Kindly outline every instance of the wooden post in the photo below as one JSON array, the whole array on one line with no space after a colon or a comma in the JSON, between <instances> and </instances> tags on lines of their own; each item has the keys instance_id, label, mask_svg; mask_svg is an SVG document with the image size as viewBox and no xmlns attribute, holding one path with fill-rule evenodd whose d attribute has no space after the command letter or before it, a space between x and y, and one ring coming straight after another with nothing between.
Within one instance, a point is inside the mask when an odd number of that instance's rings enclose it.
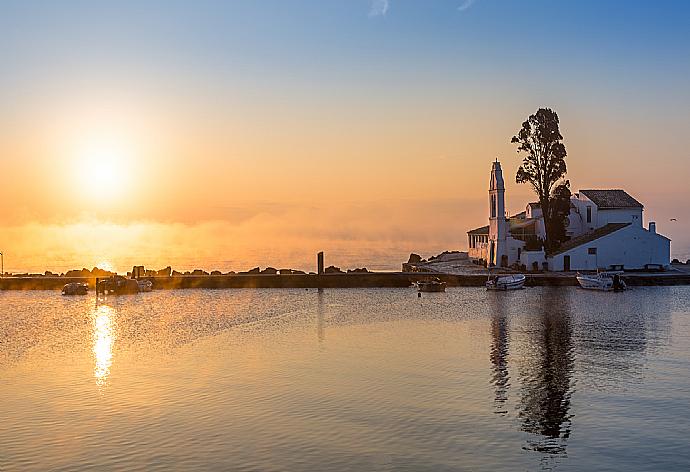
<instances>
[{"instance_id":1,"label":"wooden post","mask_svg":"<svg viewBox=\"0 0 690 472\"><path fill-rule=\"evenodd\" d=\"M317 254L317 274L319 274L320 275L324 273L324 255L323 251L322 251Z\"/></svg>"}]
</instances>

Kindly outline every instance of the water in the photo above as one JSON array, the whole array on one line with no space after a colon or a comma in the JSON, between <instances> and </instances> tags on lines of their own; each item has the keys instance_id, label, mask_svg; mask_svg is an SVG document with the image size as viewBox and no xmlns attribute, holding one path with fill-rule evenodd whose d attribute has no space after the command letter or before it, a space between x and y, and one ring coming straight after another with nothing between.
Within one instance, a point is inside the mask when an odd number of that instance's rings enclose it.
<instances>
[{"instance_id":1,"label":"water","mask_svg":"<svg viewBox=\"0 0 690 472\"><path fill-rule=\"evenodd\" d=\"M690 287L638 288L623 294L591 293L572 288L533 288L513 293L491 293L475 288L459 288L418 298L412 289L346 290L180 290L121 297L97 306L93 296L66 298L55 292L0 292L0 470L415 470L690 470L690 400Z\"/></svg>"}]
</instances>

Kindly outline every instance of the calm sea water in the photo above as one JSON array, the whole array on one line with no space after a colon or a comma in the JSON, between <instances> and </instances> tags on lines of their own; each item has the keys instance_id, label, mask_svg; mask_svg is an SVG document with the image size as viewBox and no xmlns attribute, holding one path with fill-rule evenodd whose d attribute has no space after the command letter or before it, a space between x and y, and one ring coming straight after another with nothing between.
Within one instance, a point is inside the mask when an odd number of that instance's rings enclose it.
<instances>
[{"instance_id":1,"label":"calm sea water","mask_svg":"<svg viewBox=\"0 0 690 472\"><path fill-rule=\"evenodd\" d=\"M514 293L491 293L475 288L454 288L443 294L428 294L420 299L412 289L348 290L184 290L125 296L97 304L92 296L66 299L55 292L0 292L0 470L259 470L263 471L394 470L598 470L653 471L690 470L690 287L638 288L622 294L598 294L571 288L532 288Z\"/></svg>"}]
</instances>

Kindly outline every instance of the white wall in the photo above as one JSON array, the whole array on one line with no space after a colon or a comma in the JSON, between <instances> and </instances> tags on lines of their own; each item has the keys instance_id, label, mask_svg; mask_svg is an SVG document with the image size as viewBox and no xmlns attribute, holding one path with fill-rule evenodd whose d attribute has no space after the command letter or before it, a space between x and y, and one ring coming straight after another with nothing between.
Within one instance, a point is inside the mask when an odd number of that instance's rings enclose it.
<instances>
[{"instance_id":1,"label":"white wall","mask_svg":"<svg viewBox=\"0 0 690 472\"><path fill-rule=\"evenodd\" d=\"M642 208L628 208L624 209L598 209L596 218L597 228L604 226L609 223L632 223L638 226L642 226Z\"/></svg>"},{"instance_id":2,"label":"white wall","mask_svg":"<svg viewBox=\"0 0 690 472\"><path fill-rule=\"evenodd\" d=\"M549 258L549 269L555 271L564 271L564 256L570 255L570 270L595 270L599 268L608 268L613 265L623 265L625 269L641 269L648 264L655 264L667 267L670 263L670 240L656 233L651 233L642 227L631 225L613 233L583 245ZM597 255L592 255L588 253L588 248L597 248Z\"/></svg>"},{"instance_id":3,"label":"white wall","mask_svg":"<svg viewBox=\"0 0 690 472\"><path fill-rule=\"evenodd\" d=\"M643 208L604 209L599 209L596 204L583 194L578 193L571 197L571 202L575 207L575 213L579 213L582 229L579 233L574 227L574 234L582 234L603 226L609 223L632 223L639 226L643 226L642 215ZM591 222L587 223L587 207L591 207ZM573 210L571 208L571 221L572 219Z\"/></svg>"},{"instance_id":4,"label":"white wall","mask_svg":"<svg viewBox=\"0 0 690 472\"><path fill-rule=\"evenodd\" d=\"M520 263L525 265L527 271L531 271L533 268L533 263L537 262L538 266L538 270L542 270L542 263L546 260L544 251L543 250L539 251L523 251L521 254Z\"/></svg>"}]
</instances>

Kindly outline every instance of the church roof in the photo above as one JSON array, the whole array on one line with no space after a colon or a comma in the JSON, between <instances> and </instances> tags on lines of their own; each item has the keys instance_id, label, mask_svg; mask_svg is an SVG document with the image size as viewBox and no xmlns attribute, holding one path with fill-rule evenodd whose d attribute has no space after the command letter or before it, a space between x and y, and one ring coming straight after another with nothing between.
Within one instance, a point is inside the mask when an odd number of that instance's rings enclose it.
<instances>
[{"instance_id":1,"label":"church roof","mask_svg":"<svg viewBox=\"0 0 690 472\"><path fill-rule=\"evenodd\" d=\"M488 235L489 233L489 226L488 225L468 231L467 235Z\"/></svg>"},{"instance_id":2,"label":"church roof","mask_svg":"<svg viewBox=\"0 0 690 472\"><path fill-rule=\"evenodd\" d=\"M580 193L583 194L596 204L599 209L628 208L643 208L642 204L623 190L617 189L612 190L580 190Z\"/></svg>"},{"instance_id":3,"label":"church roof","mask_svg":"<svg viewBox=\"0 0 690 472\"><path fill-rule=\"evenodd\" d=\"M605 225L581 236L571 239L565 242L550 255L557 255L593 241L613 233L630 225L632 223L609 223Z\"/></svg>"}]
</instances>

